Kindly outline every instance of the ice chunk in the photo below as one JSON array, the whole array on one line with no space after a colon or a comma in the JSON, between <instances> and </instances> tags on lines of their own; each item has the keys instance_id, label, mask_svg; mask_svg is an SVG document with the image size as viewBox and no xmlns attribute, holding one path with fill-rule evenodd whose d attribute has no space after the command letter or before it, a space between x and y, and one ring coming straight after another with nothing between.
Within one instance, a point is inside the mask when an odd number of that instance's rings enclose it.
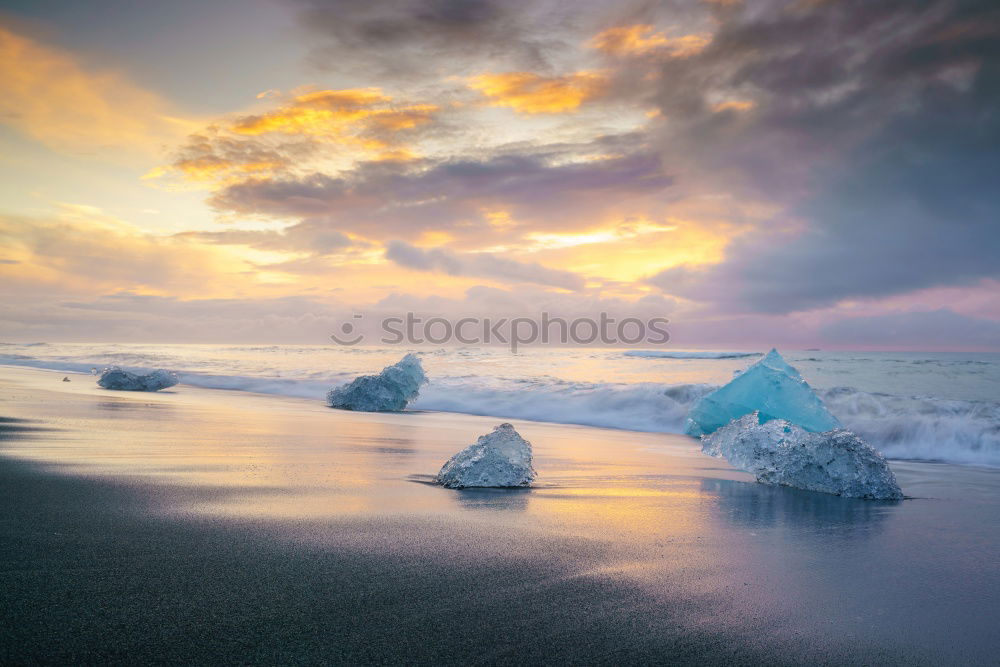
<instances>
[{"instance_id":1,"label":"ice chunk","mask_svg":"<svg viewBox=\"0 0 1000 667\"><path fill-rule=\"evenodd\" d=\"M904 498L902 492L884 457L854 433L842 428L814 434L779 418L761 424L759 413L755 412L738 419L702 438L702 449L705 453L728 460L733 466L754 475L758 482L823 492L853 498L896 500Z\"/></svg>"},{"instance_id":2,"label":"ice chunk","mask_svg":"<svg viewBox=\"0 0 1000 667\"><path fill-rule=\"evenodd\" d=\"M476 443L455 454L443 466L437 476L437 481L448 488L459 489L469 487L527 487L534 479L536 474L532 466L532 445L520 436L510 423L502 423L490 433L479 437Z\"/></svg>"},{"instance_id":3,"label":"ice chunk","mask_svg":"<svg viewBox=\"0 0 1000 667\"><path fill-rule=\"evenodd\" d=\"M97 381L98 385L107 389L133 391L156 391L176 385L179 381L177 376L172 372L160 369L144 375L130 372L117 367L109 367L104 369Z\"/></svg>"},{"instance_id":4,"label":"ice chunk","mask_svg":"<svg viewBox=\"0 0 1000 667\"><path fill-rule=\"evenodd\" d=\"M700 399L690 410L686 423L685 430L688 434L698 436L708 434L736 419L755 411L759 411L761 422L777 419L784 419L811 432L822 432L837 428L842 425L828 410L795 368L786 363L776 349L772 349L766 356L732 379L729 383Z\"/></svg>"},{"instance_id":5,"label":"ice chunk","mask_svg":"<svg viewBox=\"0 0 1000 667\"><path fill-rule=\"evenodd\" d=\"M410 401L417 397L419 388L427 380L418 357L411 353L395 364L385 368L377 375L361 376L346 385L328 391L327 402L331 407L358 411L378 412L402 411Z\"/></svg>"}]
</instances>

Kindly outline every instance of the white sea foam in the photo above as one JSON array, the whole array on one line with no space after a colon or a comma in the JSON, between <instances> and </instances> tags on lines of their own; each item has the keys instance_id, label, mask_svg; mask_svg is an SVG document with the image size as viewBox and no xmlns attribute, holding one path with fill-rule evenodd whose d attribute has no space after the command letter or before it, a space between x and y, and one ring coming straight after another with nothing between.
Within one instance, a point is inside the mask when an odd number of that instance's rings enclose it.
<instances>
[{"instance_id":1,"label":"white sea foam","mask_svg":"<svg viewBox=\"0 0 1000 667\"><path fill-rule=\"evenodd\" d=\"M727 381L740 361L712 360L696 362L712 368L710 376L698 370L683 377L711 378L711 382L681 381L672 370L648 371L659 364L637 364L623 358L621 350L583 350L512 356L500 351L464 349L422 355L430 382L410 408L654 432L681 433L689 408L706 393ZM812 356L790 359L814 386L828 408L843 424L889 458L930 460L1000 467L1000 406L990 383L1000 364L1000 357L983 356L977 359L907 359L896 354L885 358L868 353L853 358ZM282 395L322 401L331 386L342 384L373 367L398 360L400 351L368 349L331 350L317 346L95 346L51 344L29 348L9 346L0 363L78 373L114 364L139 373L162 367L176 368L182 386L189 386ZM825 390L814 379L818 376L859 383L904 377L913 395L840 387ZM571 381L561 378L582 365L588 379L597 376L598 381ZM981 401L929 397L938 391L983 397ZM914 397L921 390L928 395Z\"/></svg>"},{"instance_id":2,"label":"white sea foam","mask_svg":"<svg viewBox=\"0 0 1000 667\"><path fill-rule=\"evenodd\" d=\"M839 417L846 427L860 435L888 458L927 460L956 463L1000 466L1000 403L987 401L952 400L924 397L909 397L865 392L849 387L839 387L820 393L823 399L834 414Z\"/></svg>"},{"instance_id":3,"label":"white sea foam","mask_svg":"<svg viewBox=\"0 0 1000 667\"><path fill-rule=\"evenodd\" d=\"M672 387L648 383L626 385L606 383L578 383L559 381L496 382L475 378L459 380L432 379L412 408L490 416L643 431L680 433L692 398L709 390L706 385L680 385Z\"/></svg>"}]
</instances>

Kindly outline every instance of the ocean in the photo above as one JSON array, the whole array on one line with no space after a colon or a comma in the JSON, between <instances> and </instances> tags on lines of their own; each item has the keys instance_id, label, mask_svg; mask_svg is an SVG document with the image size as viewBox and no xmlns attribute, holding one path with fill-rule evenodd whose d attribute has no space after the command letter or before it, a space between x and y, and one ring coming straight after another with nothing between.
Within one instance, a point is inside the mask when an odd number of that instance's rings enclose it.
<instances>
[{"instance_id":1,"label":"ocean","mask_svg":"<svg viewBox=\"0 0 1000 667\"><path fill-rule=\"evenodd\" d=\"M502 348L441 348L418 350L430 381L411 408L650 432L682 433L687 410L700 396L727 381L768 350L649 350L594 348L528 348L513 354ZM858 433L889 458L997 467L1000 462L1000 353L809 351L781 350L787 361L796 367L846 427ZM406 348L287 345L104 344L1 343L0 364L31 367L84 375L113 364L141 372L163 367L178 372L183 385L309 398L322 401L329 389L360 374L374 373L402 357Z\"/></svg>"}]
</instances>

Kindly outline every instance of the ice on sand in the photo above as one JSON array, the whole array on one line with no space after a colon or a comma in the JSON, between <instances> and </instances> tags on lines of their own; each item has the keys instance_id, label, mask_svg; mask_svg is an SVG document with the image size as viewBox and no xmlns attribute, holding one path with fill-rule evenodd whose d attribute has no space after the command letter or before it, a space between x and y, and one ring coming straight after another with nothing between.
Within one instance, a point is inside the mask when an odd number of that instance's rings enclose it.
<instances>
[{"instance_id":1,"label":"ice on sand","mask_svg":"<svg viewBox=\"0 0 1000 667\"><path fill-rule=\"evenodd\" d=\"M411 353L395 364L385 368L377 375L360 376L347 385L335 388L328 392L327 401L331 407L357 411L378 412L396 412L404 410L408 403L417 397L419 389L427 380L418 357Z\"/></svg>"},{"instance_id":2,"label":"ice on sand","mask_svg":"<svg viewBox=\"0 0 1000 667\"><path fill-rule=\"evenodd\" d=\"M754 475L758 482L829 493L845 497L884 500L902 500L903 494L885 458L857 435L845 429L836 429L818 433L811 433L785 420L775 419L762 424L758 413L754 412L735 420L711 434L702 437L702 451L713 456L725 458L733 466Z\"/></svg>"},{"instance_id":3,"label":"ice on sand","mask_svg":"<svg viewBox=\"0 0 1000 667\"><path fill-rule=\"evenodd\" d=\"M160 369L144 375L130 372L117 367L110 367L104 369L97 381L98 385L106 389L132 391L156 391L176 385L179 381L177 376L169 371Z\"/></svg>"},{"instance_id":4,"label":"ice on sand","mask_svg":"<svg viewBox=\"0 0 1000 667\"><path fill-rule=\"evenodd\" d=\"M760 421L765 422L775 419L783 419L811 432L822 432L838 428L842 425L830 412L797 371L784 360L776 349L772 349L765 357L749 367L724 386L702 397L689 411L685 429L688 434L698 436L711 433L732 421L755 411L760 412Z\"/></svg>"},{"instance_id":5,"label":"ice on sand","mask_svg":"<svg viewBox=\"0 0 1000 667\"><path fill-rule=\"evenodd\" d=\"M479 437L476 443L455 454L443 466L437 476L437 481L445 487L456 489L471 487L527 487L535 478L536 474L532 466L532 445L520 436L511 424L505 423L498 426L490 433Z\"/></svg>"}]
</instances>

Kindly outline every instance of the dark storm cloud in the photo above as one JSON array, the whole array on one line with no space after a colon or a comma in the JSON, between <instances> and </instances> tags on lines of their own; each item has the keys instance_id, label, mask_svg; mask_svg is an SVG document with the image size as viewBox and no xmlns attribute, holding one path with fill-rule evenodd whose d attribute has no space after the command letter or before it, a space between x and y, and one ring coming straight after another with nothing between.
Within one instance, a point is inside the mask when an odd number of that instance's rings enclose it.
<instances>
[{"instance_id":1,"label":"dark storm cloud","mask_svg":"<svg viewBox=\"0 0 1000 667\"><path fill-rule=\"evenodd\" d=\"M456 74L462 67L485 63L505 63L508 67L537 70L546 68L551 53L566 46L558 39L559 30L577 14L571 3L531 0L393 0L378 2L363 0L296 0L300 13L300 22L316 41L309 61L321 69L353 75L360 70L375 74L396 77L437 71L444 61L450 65L449 74Z\"/></svg>"},{"instance_id":2,"label":"dark storm cloud","mask_svg":"<svg viewBox=\"0 0 1000 667\"><path fill-rule=\"evenodd\" d=\"M718 174L729 186L749 188L787 206L785 217L728 247L725 263L714 267L670 269L652 281L671 294L715 302L723 308L780 313L826 306L847 298L884 296L936 285L961 285L1000 274L999 192L994 175L1000 172L1000 13L993 2L866 2L857 0L831 3L748 3L745 9L726 8L712 44L696 57L667 62L658 101L664 114L675 121L662 143L668 164L674 156L694 172ZM746 111L713 111L713 105L726 100L752 100L756 106ZM790 220L805 227L789 234Z\"/></svg>"},{"instance_id":3,"label":"dark storm cloud","mask_svg":"<svg viewBox=\"0 0 1000 667\"><path fill-rule=\"evenodd\" d=\"M492 234L487 211L503 209L518 223L530 223L532 231L572 227L582 219L592 220L596 213L614 208L619 212L628 200L662 197L672 182L656 155L636 154L605 160L551 164L547 155L500 155L479 161L469 159L430 163L367 163L342 179L318 173L301 179L261 179L235 184L217 193L211 201L220 210L237 214L305 218L338 230L352 231L370 238L415 238L427 230L447 230L458 236Z\"/></svg>"},{"instance_id":4,"label":"dark storm cloud","mask_svg":"<svg viewBox=\"0 0 1000 667\"><path fill-rule=\"evenodd\" d=\"M571 272L547 268L537 263L516 261L487 253L458 253L442 248L419 248L401 241L390 241L386 246L386 258L401 266L415 270L498 279L505 282L528 283L574 290L581 290L585 283L580 276Z\"/></svg>"}]
</instances>

